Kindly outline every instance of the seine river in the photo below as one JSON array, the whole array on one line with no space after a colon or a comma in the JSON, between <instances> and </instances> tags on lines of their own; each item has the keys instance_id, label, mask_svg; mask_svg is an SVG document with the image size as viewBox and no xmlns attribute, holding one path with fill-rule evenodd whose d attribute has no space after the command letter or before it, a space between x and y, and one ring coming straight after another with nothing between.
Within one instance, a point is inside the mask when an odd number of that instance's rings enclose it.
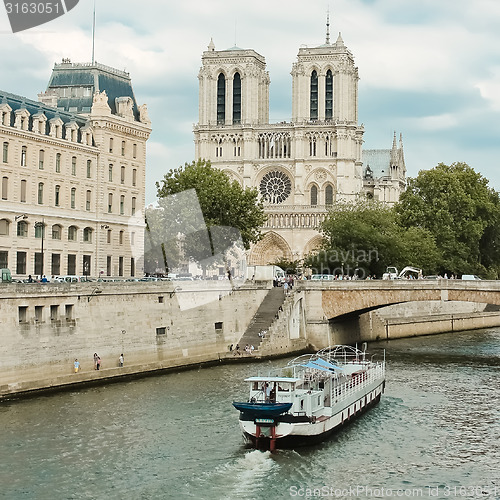
<instances>
[{"instance_id":1,"label":"seine river","mask_svg":"<svg viewBox=\"0 0 500 500\"><path fill-rule=\"evenodd\" d=\"M238 425L238 414L230 402L246 397L247 389L244 377L266 371L270 365L283 364L287 360L220 366L18 401L0 403L0 499L266 499L326 497L335 498L473 498L500 499L500 329L485 330L416 338L373 344L368 348L372 353L387 349L387 387L380 404L328 441L316 447L272 454L244 448Z\"/></svg>"}]
</instances>

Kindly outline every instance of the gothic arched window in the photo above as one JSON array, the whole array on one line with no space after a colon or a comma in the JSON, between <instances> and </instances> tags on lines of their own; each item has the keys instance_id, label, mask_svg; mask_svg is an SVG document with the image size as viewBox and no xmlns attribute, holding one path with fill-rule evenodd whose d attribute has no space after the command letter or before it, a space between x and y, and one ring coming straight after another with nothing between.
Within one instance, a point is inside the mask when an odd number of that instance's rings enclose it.
<instances>
[{"instance_id":1,"label":"gothic arched window","mask_svg":"<svg viewBox=\"0 0 500 500\"><path fill-rule=\"evenodd\" d=\"M316 206L318 202L318 189L314 184L311 188L310 195L310 203L312 206Z\"/></svg>"},{"instance_id":2,"label":"gothic arched window","mask_svg":"<svg viewBox=\"0 0 500 500\"><path fill-rule=\"evenodd\" d=\"M330 121L333 117L333 76L331 70L328 70L326 74L325 91L325 119Z\"/></svg>"},{"instance_id":3,"label":"gothic arched window","mask_svg":"<svg viewBox=\"0 0 500 500\"><path fill-rule=\"evenodd\" d=\"M225 124L225 77L223 73L220 73L218 77L217 86L217 124Z\"/></svg>"},{"instance_id":4,"label":"gothic arched window","mask_svg":"<svg viewBox=\"0 0 500 500\"><path fill-rule=\"evenodd\" d=\"M331 185L327 185L326 189L325 190L325 204L328 205L333 205L333 188Z\"/></svg>"},{"instance_id":5,"label":"gothic arched window","mask_svg":"<svg viewBox=\"0 0 500 500\"><path fill-rule=\"evenodd\" d=\"M316 70L313 70L310 81L310 120L318 120L318 78Z\"/></svg>"},{"instance_id":6,"label":"gothic arched window","mask_svg":"<svg viewBox=\"0 0 500 500\"><path fill-rule=\"evenodd\" d=\"M233 81L233 124L241 124L241 78L239 73L235 73Z\"/></svg>"}]
</instances>

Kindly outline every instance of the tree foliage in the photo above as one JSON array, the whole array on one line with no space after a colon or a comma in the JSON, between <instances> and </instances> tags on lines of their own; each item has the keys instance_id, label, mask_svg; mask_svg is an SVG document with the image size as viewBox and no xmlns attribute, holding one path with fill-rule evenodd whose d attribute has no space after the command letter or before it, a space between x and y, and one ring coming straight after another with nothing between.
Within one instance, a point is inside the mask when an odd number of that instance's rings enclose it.
<instances>
[{"instance_id":1,"label":"tree foliage","mask_svg":"<svg viewBox=\"0 0 500 500\"><path fill-rule=\"evenodd\" d=\"M438 273L478 274L495 278L498 273L500 261L500 206L498 193L488 186L488 180L465 163L454 163L449 166L442 163L430 170L421 171L415 179L409 179L407 190L402 195L396 209L399 224L405 228L419 228L427 230L434 237L439 253Z\"/></svg>"},{"instance_id":2,"label":"tree foliage","mask_svg":"<svg viewBox=\"0 0 500 500\"><path fill-rule=\"evenodd\" d=\"M426 229L414 227L406 229L398 225L394 210L379 202L362 200L353 203L343 202L336 203L320 228L325 238L320 252L307 258L305 264L320 274L327 272L337 274L343 272L351 275L355 273L362 277L369 275L381 276L388 265L402 267L412 265L431 271L436 267L437 253L433 237Z\"/></svg>"},{"instance_id":3,"label":"tree foliage","mask_svg":"<svg viewBox=\"0 0 500 500\"><path fill-rule=\"evenodd\" d=\"M199 262L204 261L206 265L210 257L207 253L207 247L211 256L216 256L218 252L227 250L239 236L246 250L261 237L260 229L265 221L263 204L259 202L257 189L242 188L237 181L231 181L227 174L211 166L210 161L198 160L167 173L162 180L156 184L160 207L163 209L164 224L168 226L167 239L173 238L181 232L184 236L182 243L184 255ZM194 190L196 194L194 203L184 201L183 194L189 190ZM202 217L199 212L201 207Z\"/></svg>"}]
</instances>

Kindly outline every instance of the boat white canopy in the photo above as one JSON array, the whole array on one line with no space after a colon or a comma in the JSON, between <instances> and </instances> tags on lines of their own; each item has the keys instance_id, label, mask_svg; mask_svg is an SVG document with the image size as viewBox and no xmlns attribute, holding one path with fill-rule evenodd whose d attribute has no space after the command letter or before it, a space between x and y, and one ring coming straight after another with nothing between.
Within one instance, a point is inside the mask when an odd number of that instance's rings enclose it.
<instances>
[{"instance_id":1,"label":"boat white canopy","mask_svg":"<svg viewBox=\"0 0 500 500\"><path fill-rule=\"evenodd\" d=\"M267 382L290 383L295 383L300 381L302 379L298 378L291 377L261 376L255 376L244 379L247 382Z\"/></svg>"}]
</instances>

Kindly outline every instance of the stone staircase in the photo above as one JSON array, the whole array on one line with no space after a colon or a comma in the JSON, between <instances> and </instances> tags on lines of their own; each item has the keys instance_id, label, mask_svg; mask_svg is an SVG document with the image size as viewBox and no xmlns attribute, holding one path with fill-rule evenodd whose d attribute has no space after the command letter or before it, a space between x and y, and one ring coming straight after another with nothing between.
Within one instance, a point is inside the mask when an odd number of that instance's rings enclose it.
<instances>
[{"instance_id":1,"label":"stone staircase","mask_svg":"<svg viewBox=\"0 0 500 500\"><path fill-rule=\"evenodd\" d=\"M257 351L263 339L259 336L259 332L265 330L269 331L269 330L279 311L280 306L284 304L285 296L284 291L282 287L274 287L269 290L267 295L261 304L245 332L239 341L240 350L243 351L246 344L253 345Z\"/></svg>"}]
</instances>

